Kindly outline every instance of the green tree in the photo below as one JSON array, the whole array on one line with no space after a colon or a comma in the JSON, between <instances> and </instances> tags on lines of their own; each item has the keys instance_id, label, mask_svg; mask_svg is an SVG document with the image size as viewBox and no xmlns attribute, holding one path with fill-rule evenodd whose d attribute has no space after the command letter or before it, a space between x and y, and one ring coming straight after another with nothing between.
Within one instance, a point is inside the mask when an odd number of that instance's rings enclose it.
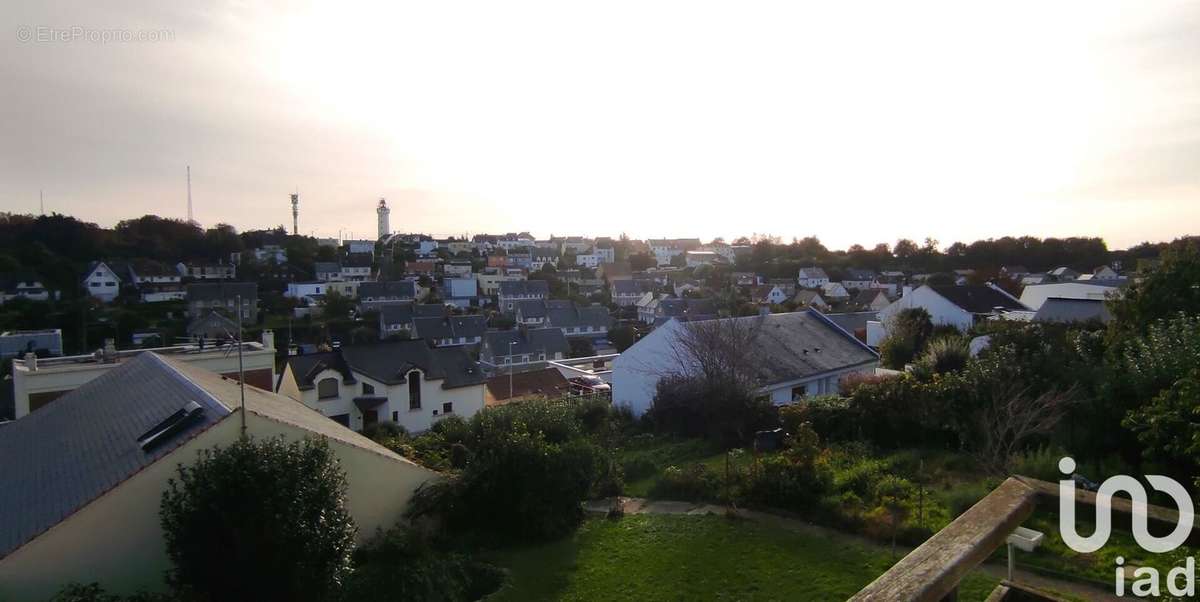
<instances>
[{"instance_id":1,"label":"green tree","mask_svg":"<svg viewBox=\"0 0 1200 602\"><path fill-rule=\"evenodd\" d=\"M636 342L636 336L634 330L628 326L618 326L609 331L609 340L619 352L623 352L630 347Z\"/></svg>"},{"instance_id":2,"label":"green tree","mask_svg":"<svg viewBox=\"0 0 1200 602\"><path fill-rule=\"evenodd\" d=\"M1121 336L1145 332L1147 328L1157 320L1172 317L1181 312L1188 315L1200 315L1200 239L1191 238L1174 241L1162 254L1160 264L1140 281L1134 282L1120 297L1109 302L1109 306L1114 318L1112 324L1114 335Z\"/></svg>"},{"instance_id":3,"label":"green tree","mask_svg":"<svg viewBox=\"0 0 1200 602\"><path fill-rule=\"evenodd\" d=\"M346 478L327 442L319 438L288 443L281 438L259 440L244 438L227 447L202 450L194 465L178 467L178 478L170 480L162 498L160 515L168 557L174 565L167 580L179 590L195 592L213 600L325 600L334 595L349 572L356 528L346 508Z\"/></svg>"}]
</instances>

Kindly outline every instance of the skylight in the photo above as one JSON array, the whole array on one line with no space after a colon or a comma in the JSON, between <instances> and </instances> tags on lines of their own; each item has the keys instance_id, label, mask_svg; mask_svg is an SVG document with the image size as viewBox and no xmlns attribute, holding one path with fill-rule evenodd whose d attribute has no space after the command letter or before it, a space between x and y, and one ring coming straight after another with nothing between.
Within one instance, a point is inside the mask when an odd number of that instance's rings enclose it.
<instances>
[{"instance_id":1,"label":"skylight","mask_svg":"<svg viewBox=\"0 0 1200 602\"><path fill-rule=\"evenodd\" d=\"M154 447L168 440L173 435L181 431L203 415L203 407L194 401L189 401L184 407L174 413L141 435L137 439L144 451L149 451Z\"/></svg>"}]
</instances>

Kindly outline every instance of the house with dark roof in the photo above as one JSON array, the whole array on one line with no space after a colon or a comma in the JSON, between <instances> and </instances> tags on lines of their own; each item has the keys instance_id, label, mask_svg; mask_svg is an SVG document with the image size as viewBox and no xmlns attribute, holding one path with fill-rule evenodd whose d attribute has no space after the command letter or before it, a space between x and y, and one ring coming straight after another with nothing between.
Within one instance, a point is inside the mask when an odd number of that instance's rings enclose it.
<instances>
[{"instance_id":1,"label":"house with dark roof","mask_svg":"<svg viewBox=\"0 0 1200 602\"><path fill-rule=\"evenodd\" d=\"M34 301L45 301L50 299L51 293L36 274L28 273L6 273L0 275L0 306L11 299L24 298Z\"/></svg>"},{"instance_id":2,"label":"house with dark roof","mask_svg":"<svg viewBox=\"0 0 1200 602\"><path fill-rule=\"evenodd\" d=\"M864 290L871 287L876 277L876 273L872 270L866 269L850 268L845 271L844 277L841 282L848 289Z\"/></svg>"},{"instance_id":3,"label":"house with dark roof","mask_svg":"<svg viewBox=\"0 0 1200 602\"><path fill-rule=\"evenodd\" d=\"M119 294L122 283L122 276L109 262L101 261L91 261L84 270L81 280L81 284L89 296L106 303L115 300Z\"/></svg>"},{"instance_id":4,"label":"house with dark roof","mask_svg":"<svg viewBox=\"0 0 1200 602\"><path fill-rule=\"evenodd\" d=\"M486 318L481 315L462 315L460 316L425 317L414 317L413 322L413 332L416 337L430 341L435 347L469 346L479 345L487 328Z\"/></svg>"},{"instance_id":5,"label":"house with dark roof","mask_svg":"<svg viewBox=\"0 0 1200 602\"><path fill-rule=\"evenodd\" d=\"M866 311L877 312L881 310L891 303L891 299L887 295L885 291L881 289L868 288L859 291L851 301L851 306L860 311Z\"/></svg>"},{"instance_id":6,"label":"house with dark roof","mask_svg":"<svg viewBox=\"0 0 1200 602\"><path fill-rule=\"evenodd\" d=\"M821 267L811 267L801 268L798 273L797 282L801 287L808 288L820 288L829 283L830 279L828 275Z\"/></svg>"},{"instance_id":7,"label":"house with dark roof","mask_svg":"<svg viewBox=\"0 0 1200 602\"><path fill-rule=\"evenodd\" d=\"M314 262L314 275L316 280L324 282L332 281L341 279L341 265L337 262Z\"/></svg>"},{"instance_id":8,"label":"house with dark roof","mask_svg":"<svg viewBox=\"0 0 1200 602\"><path fill-rule=\"evenodd\" d=\"M654 281L641 279L630 279L626 280L617 280L610 283L610 287L612 302L621 307L635 305L642 296L648 292L654 292L656 287Z\"/></svg>"},{"instance_id":9,"label":"house with dark roof","mask_svg":"<svg viewBox=\"0 0 1200 602\"><path fill-rule=\"evenodd\" d=\"M1033 316L1033 321L1037 322L1060 323L1075 323L1098 322L1106 324L1111 321L1112 316L1104 300L1094 299L1077 299L1052 297L1045 300Z\"/></svg>"},{"instance_id":10,"label":"house with dark roof","mask_svg":"<svg viewBox=\"0 0 1200 602\"><path fill-rule=\"evenodd\" d=\"M410 303L417 299L419 291L416 282L408 280L401 281L370 281L359 283L357 292L360 311L380 310L384 305L403 303Z\"/></svg>"},{"instance_id":11,"label":"house with dark roof","mask_svg":"<svg viewBox=\"0 0 1200 602\"><path fill-rule=\"evenodd\" d=\"M1026 312L1030 310L1019 300L995 285L989 283L981 285L957 285L935 286L925 285L911 291L906 290L902 297L879 311L879 318L885 332L892 318L905 309L921 307L930 314L932 323L936 326L949 325L965 333L977 322L1011 312Z\"/></svg>"},{"instance_id":12,"label":"house with dark roof","mask_svg":"<svg viewBox=\"0 0 1200 602\"><path fill-rule=\"evenodd\" d=\"M696 320L711 319L717 317L718 312L713 299L671 298L662 298L655 307L653 323L657 325L676 318L687 320Z\"/></svg>"},{"instance_id":13,"label":"house with dark roof","mask_svg":"<svg viewBox=\"0 0 1200 602\"><path fill-rule=\"evenodd\" d=\"M515 309L516 302L524 300L544 300L549 298L549 283L544 280L521 280L517 281L503 281L499 282L498 300L501 311L511 314Z\"/></svg>"},{"instance_id":14,"label":"house with dark roof","mask_svg":"<svg viewBox=\"0 0 1200 602\"><path fill-rule=\"evenodd\" d=\"M527 366L555 360L565 359L569 354L569 344L561 329L555 328L522 328L506 331L496 331L485 333L480 351L480 361L485 367L493 370Z\"/></svg>"},{"instance_id":15,"label":"house with dark roof","mask_svg":"<svg viewBox=\"0 0 1200 602\"><path fill-rule=\"evenodd\" d=\"M469 418L484 407L484 376L478 364L460 347L431 348L425 339L399 341L347 346L328 352L290 356L276 390L281 394L302 403L334 421L357 431L378 422L393 422L412 432L424 432L449 414Z\"/></svg>"},{"instance_id":16,"label":"house with dark roof","mask_svg":"<svg viewBox=\"0 0 1200 602\"><path fill-rule=\"evenodd\" d=\"M411 302L399 302L379 305L379 335L382 340L391 337L414 338L414 318L440 318L449 314L447 308L441 304L418 304Z\"/></svg>"},{"instance_id":17,"label":"house with dark roof","mask_svg":"<svg viewBox=\"0 0 1200 602\"><path fill-rule=\"evenodd\" d=\"M230 446L244 433L255 438L281 437L290 442L312 437L326 441L347 476L346 508L357 525L359 543L398 522L414 491L437 474L285 397L247 385L243 390L237 383L194 365L149 352L132 358L31 415L0 428L0 457L8 459L0 480L0 599L17 601L49 599L66 583L99 581L110 593L129 595L139 590L160 591L165 587L162 576L169 567L158 510L169 479L177 478L177 466L195 463L199 450Z\"/></svg>"},{"instance_id":18,"label":"house with dark roof","mask_svg":"<svg viewBox=\"0 0 1200 602\"><path fill-rule=\"evenodd\" d=\"M527 399L546 398L559 398L567 396L570 391L570 383L558 368L549 367L544 369L498 375L489 378L486 383L485 403L489 407Z\"/></svg>"},{"instance_id":19,"label":"house with dark roof","mask_svg":"<svg viewBox=\"0 0 1200 602\"><path fill-rule=\"evenodd\" d=\"M239 295L241 300L240 314L243 322L253 324L257 318L257 284L252 282L213 282L209 283L193 283L186 285L186 295L189 317L193 319L203 316L206 312L217 311L236 320L239 312L237 302Z\"/></svg>"},{"instance_id":20,"label":"house with dark roof","mask_svg":"<svg viewBox=\"0 0 1200 602\"><path fill-rule=\"evenodd\" d=\"M569 301L563 304L552 304L546 309L548 327L560 329L566 337L589 337L601 339L606 337L612 323L612 319L607 308L599 305L591 305L580 307Z\"/></svg>"},{"instance_id":21,"label":"house with dark roof","mask_svg":"<svg viewBox=\"0 0 1200 602\"><path fill-rule=\"evenodd\" d=\"M809 396L836 393L841 379L850 374L870 372L878 365L878 354L817 311L807 311L699 321L672 320L654 330L625 351L613 361L612 385L613 403L629 407L635 415L642 415L650 408L659 379L669 375L694 373L695 364L684 350L690 330L716 329L716 335L726 328L744 335L750 343L746 346L758 394L778 405L788 404Z\"/></svg>"},{"instance_id":22,"label":"house with dark roof","mask_svg":"<svg viewBox=\"0 0 1200 602\"><path fill-rule=\"evenodd\" d=\"M827 310L831 307L824 299L818 290L802 289L796 293L792 300L797 306L804 308L812 307L822 310Z\"/></svg>"}]
</instances>

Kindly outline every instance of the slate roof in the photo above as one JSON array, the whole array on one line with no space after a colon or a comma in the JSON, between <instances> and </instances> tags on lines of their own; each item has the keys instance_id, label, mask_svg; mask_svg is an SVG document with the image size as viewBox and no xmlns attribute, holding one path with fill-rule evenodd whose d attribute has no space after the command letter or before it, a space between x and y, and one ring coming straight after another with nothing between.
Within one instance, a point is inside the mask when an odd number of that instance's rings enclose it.
<instances>
[{"instance_id":1,"label":"slate roof","mask_svg":"<svg viewBox=\"0 0 1200 602\"><path fill-rule=\"evenodd\" d=\"M538 395L557 397L569 393L569 383L557 368L546 368L541 370L513 373L510 380L510 375L498 375L487 380L486 384L488 392L496 401L502 403L512 399ZM510 397L510 385L512 393Z\"/></svg>"},{"instance_id":2,"label":"slate roof","mask_svg":"<svg viewBox=\"0 0 1200 602\"><path fill-rule=\"evenodd\" d=\"M489 349L493 357L503 357L510 353L509 342L516 342L511 348L511 353L515 355L532 354L536 355L544 350L549 357L556 352L567 354L570 349L565 336L559 328L541 328L536 329L489 332L484 335L483 345Z\"/></svg>"},{"instance_id":3,"label":"slate roof","mask_svg":"<svg viewBox=\"0 0 1200 602\"><path fill-rule=\"evenodd\" d=\"M821 296L820 292L813 290L809 290L801 290L796 293L794 300L798 303L806 305L813 303L816 299L820 298L822 304L828 305Z\"/></svg>"},{"instance_id":4,"label":"slate roof","mask_svg":"<svg viewBox=\"0 0 1200 602\"><path fill-rule=\"evenodd\" d=\"M863 289L856 294L853 300L854 305L865 307L869 306L879 296L883 294L885 301L890 301L887 297L886 291L882 289Z\"/></svg>"},{"instance_id":5,"label":"slate roof","mask_svg":"<svg viewBox=\"0 0 1200 602\"><path fill-rule=\"evenodd\" d=\"M736 328L753 328L753 342L750 346L759 386L768 386L789 381L798 380L824 373L878 361L878 355L867 346L840 329L819 312L808 310L799 312L742 317L719 321L687 322L684 326L690 328L723 328L732 322Z\"/></svg>"},{"instance_id":6,"label":"slate roof","mask_svg":"<svg viewBox=\"0 0 1200 602\"><path fill-rule=\"evenodd\" d=\"M1033 316L1033 320L1039 322L1085 322L1097 320L1107 324L1112 318L1105 302L1101 300L1085 299L1074 299L1051 297L1046 300Z\"/></svg>"},{"instance_id":7,"label":"slate roof","mask_svg":"<svg viewBox=\"0 0 1200 602\"><path fill-rule=\"evenodd\" d=\"M828 278L827 274L821 267L807 267L800 270L804 275L803 278L812 279Z\"/></svg>"},{"instance_id":8,"label":"slate roof","mask_svg":"<svg viewBox=\"0 0 1200 602\"><path fill-rule=\"evenodd\" d=\"M388 385L405 384L407 373L414 368L419 368L428 380L443 380L442 388L447 389L482 384L484 379L478 367L461 348L430 349L424 339L411 340L361 345L345 346L338 350L313 354L290 356L287 362L301 390L311 389L314 385L313 378L326 368L336 370L354 382L353 373L357 372Z\"/></svg>"},{"instance_id":9,"label":"slate roof","mask_svg":"<svg viewBox=\"0 0 1200 602\"><path fill-rule=\"evenodd\" d=\"M653 281L645 280L631 279L629 280L618 280L611 282L613 294L618 295L641 295L647 292L653 292L655 287Z\"/></svg>"},{"instance_id":10,"label":"slate roof","mask_svg":"<svg viewBox=\"0 0 1200 602\"><path fill-rule=\"evenodd\" d=\"M371 267L373 262L373 257L371 253L349 253L342 265L345 267Z\"/></svg>"},{"instance_id":11,"label":"slate roof","mask_svg":"<svg viewBox=\"0 0 1200 602\"><path fill-rule=\"evenodd\" d=\"M1025 311L1029 309L1018 301L1006 294L987 285L964 285L958 286L948 285L946 286L929 286L932 290L947 300L972 314L985 314L992 313L996 309Z\"/></svg>"},{"instance_id":12,"label":"slate roof","mask_svg":"<svg viewBox=\"0 0 1200 602\"><path fill-rule=\"evenodd\" d=\"M11 294L16 292L20 284L24 284L31 287L35 284L42 284L41 280L37 275L30 272L18 272L16 273L0 273L0 291Z\"/></svg>"},{"instance_id":13,"label":"slate roof","mask_svg":"<svg viewBox=\"0 0 1200 602\"><path fill-rule=\"evenodd\" d=\"M191 336L204 336L208 338L237 338L238 327L236 323L218 312L206 311L204 315L193 320L187 327L187 334Z\"/></svg>"},{"instance_id":14,"label":"slate roof","mask_svg":"<svg viewBox=\"0 0 1200 602\"><path fill-rule=\"evenodd\" d=\"M384 324L411 324L416 317L440 317L446 314L446 306L439 304L416 304L409 302L383 305L379 308L381 319Z\"/></svg>"},{"instance_id":15,"label":"slate roof","mask_svg":"<svg viewBox=\"0 0 1200 602\"><path fill-rule=\"evenodd\" d=\"M874 279L876 275L874 270L850 268L846 270L845 279L850 280L859 281L870 280Z\"/></svg>"},{"instance_id":16,"label":"slate roof","mask_svg":"<svg viewBox=\"0 0 1200 602\"><path fill-rule=\"evenodd\" d=\"M523 318L545 318L547 314L547 305L544 300L532 299L517 301L514 306L514 310Z\"/></svg>"},{"instance_id":17,"label":"slate roof","mask_svg":"<svg viewBox=\"0 0 1200 602\"><path fill-rule=\"evenodd\" d=\"M552 305L547 309L547 317L550 325L556 328L562 328L588 326L595 328L609 328L611 324L611 318L607 309L602 306L594 306L576 307L573 302L563 306L556 307Z\"/></svg>"},{"instance_id":18,"label":"slate roof","mask_svg":"<svg viewBox=\"0 0 1200 602\"><path fill-rule=\"evenodd\" d=\"M252 302L257 300L257 284L253 282L213 282L209 283L193 283L186 285L187 302L205 301L203 302L219 301L223 302L235 299L237 295L241 295L244 302L248 300Z\"/></svg>"},{"instance_id":19,"label":"slate roof","mask_svg":"<svg viewBox=\"0 0 1200 602\"><path fill-rule=\"evenodd\" d=\"M467 315L465 316L431 317L418 317L413 319L414 328L416 336L425 339L441 339L463 337L471 338L476 337L481 337L487 329L486 319L480 315Z\"/></svg>"},{"instance_id":20,"label":"slate roof","mask_svg":"<svg viewBox=\"0 0 1200 602\"><path fill-rule=\"evenodd\" d=\"M659 300L658 309L664 317L702 316L709 316L717 314L716 307L712 299L690 299L671 298Z\"/></svg>"},{"instance_id":21,"label":"slate roof","mask_svg":"<svg viewBox=\"0 0 1200 602\"><path fill-rule=\"evenodd\" d=\"M340 263L335 262L314 262L314 271L317 276L323 273L339 273L341 269Z\"/></svg>"},{"instance_id":22,"label":"slate roof","mask_svg":"<svg viewBox=\"0 0 1200 602\"><path fill-rule=\"evenodd\" d=\"M144 352L17 421L0 428L0 456L7 466L0 474L0 558L8 554L230 414L230 408L172 368L161 356ZM137 438L193 400L203 408L202 415L164 443L143 452Z\"/></svg>"},{"instance_id":23,"label":"slate roof","mask_svg":"<svg viewBox=\"0 0 1200 602\"><path fill-rule=\"evenodd\" d=\"M358 297L362 299L369 298L374 300L389 299L413 299L416 295L416 283L412 281L374 281L374 282L361 282L358 287Z\"/></svg>"},{"instance_id":24,"label":"slate roof","mask_svg":"<svg viewBox=\"0 0 1200 602\"><path fill-rule=\"evenodd\" d=\"M830 313L823 316L852 335L853 335L859 330L863 330L865 335L865 330L869 321L874 321L878 319L878 312L872 311L867 311L863 312Z\"/></svg>"},{"instance_id":25,"label":"slate roof","mask_svg":"<svg viewBox=\"0 0 1200 602\"><path fill-rule=\"evenodd\" d=\"M549 286L547 282L543 280L524 280L522 281L503 281L499 283L499 295L504 296L540 295L549 296Z\"/></svg>"}]
</instances>

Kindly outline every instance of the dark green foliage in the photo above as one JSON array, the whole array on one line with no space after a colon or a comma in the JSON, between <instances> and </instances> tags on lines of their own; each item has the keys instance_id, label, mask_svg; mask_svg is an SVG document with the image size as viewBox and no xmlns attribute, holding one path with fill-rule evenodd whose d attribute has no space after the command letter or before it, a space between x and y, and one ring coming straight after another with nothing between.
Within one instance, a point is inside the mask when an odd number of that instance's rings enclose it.
<instances>
[{"instance_id":1,"label":"dark green foliage","mask_svg":"<svg viewBox=\"0 0 1200 602\"><path fill-rule=\"evenodd\" d=\"M931 341L918 361L915 369L927 376L958 371L966 367L970 356L967 339L957 335L938 338Z\"/></svg>"},{"instance_id":2,"label":"dark green foliage","mask_svg":"<svg viewBox=\"0 0 1200 602\"><path fill-rule=\"evenodd\" d=\"M591 357L596 355L596 350L594 345L591 340L585 338L576 337L568 339L569 347L569 358Z\"/></svg>"},{"instance_id":3,"label":"dark green foliage","mask_svg":"<svg viewBox=\"0 0 1200 602\"><path fill-rule=\"evenodd\" d=\"M1125 420L1125 426L1134 431L1142 444L1144 456L1169 473L1184 479L1193 480L1200 476L1200 415L1197 411L1197 404L1200 399L1200 368L1193 368L1190 373L1163 390L1147 403L1133 411Z\"/></svg>"},{"instance_id":4,"label":"dark green foliage","mask_svg":"<svg viewBox=\"0 0 1200 602\"><path fill-rule=\"evenodd\" d=\"M442 551L435 547L428 537L410 528L396 527L378 534L354 552L354 570L342 590L340 599L349 602L363 602L403 600L417 600L435 602L465 602L482 598L499 588L504 578L504 573L494 567L473 561L461 554Z\"/></svg>"},{"instance_id":5,"label":"dark green foliage","mask_svg":"<svg viewBox=\"0 0 1200 602\"><path fill-rule=\"evenodd\" d=\"M669 376L659 380L653 404L645 416L657 431L683 437L703 437L725 445L740 445L749 442L756 431L775 426L778 420L775 408L768 399L758 398L742 387L730 382L719 380L707 381L700 378Z\"/></svg>"},{"instance_id":6,"label":"dark green foliage","mask_svg":"<svg viewBox=\"0 0 1200 602\"><path fill-rule=\"evenodd\" d=\"M49 602L178 602L190 599L186 597L166 594L140 593L127 596L122 596L108 593L97 583L84 584L72 583L64 587L51 598Z\"/></svg>"},{"instance_id":7,"label":"dark green foliage","mask_svg":"<svg viewBox=\"0 0 1200 602\"><path fill-rule=\"evenodd\" d=\"M885 367L899 370L923 353L925 346L933 331L933 327L930 315L924 308L917 307L902 310L894 316L887 326L889 334L880 345L881 361Z\"/></svg>"},{"instance_id":8,"label":"dark green foliage","mask_svg":"<svg viewBox=\"0 0 1200 602\"><path fill-rule=\"evenodd\" d=\"M619 352L623 352L636 342L636 336L632 328L628 326L619 326L609 331L609 340Z\"/></svg>"},{"instance_id":9,"label":"dark green foliage","mask_svg":"<svg viewBox=\"0 0 1200 602\"><path fill-rule=\"evenodd\" d=\"M1132 283L1120 298L1109 302L1109 306L1114 318L1112 328L1115 335L1141 333L1157 320L1170 318L1180 313L1191 315L1200 315L1200 262L1200 239L1187 238L1174 241L1163 251L1159 265L1140 280Z\"/></svg>"},{"instance_id":10,"label":"dark green foliage","mask_svg":"<svg viewBox=\"0 0 1200 602\"><path fill-rule=\"evenodd\" d=\"M193 466L179 466L177 479L172 479L162 497L161 518L167 553L173 565L168 580L177 589L191 590L212 600L323 600L332 597L348 573L356 528L345 506L346 479L335 457L323 439L288 443L282 439L243 439L225 448L202 450Z\"/></svg>"},{"instance_id":11,"label":"dark green foliage","mask_svg":"<svg viewBox=\"0 0 1200 602\"><path fill-rule=\"evenodd\" d=\"M554 538L572 530L582 518L581 501L597 490L609 495L621 489L620 468L611 461L610 451L598 444L605 436L609 423L599 405L580 404L572 401L533 401L510 404L478 413L463 428L453 427L436 434L444 447L451 438L459 438L467 459L459 474L419 489L409 510L410 516L439 515L449 531L493 541L523 541Z\"/></svg>"},{"instance_id":12,"label":"dark green foliage","mask_svg":"<svg viewBox=\"0 0 1200 602\"><path fill-rule=\"evenodd\" d=\"M658 499L696 501L705 501L714 500L718 497L721 486L721 480L719 476L702 464L694 464L682 468L675 466L668 466L655 482L650 491L650 497Z\"/></svg>"}]
</instances>

